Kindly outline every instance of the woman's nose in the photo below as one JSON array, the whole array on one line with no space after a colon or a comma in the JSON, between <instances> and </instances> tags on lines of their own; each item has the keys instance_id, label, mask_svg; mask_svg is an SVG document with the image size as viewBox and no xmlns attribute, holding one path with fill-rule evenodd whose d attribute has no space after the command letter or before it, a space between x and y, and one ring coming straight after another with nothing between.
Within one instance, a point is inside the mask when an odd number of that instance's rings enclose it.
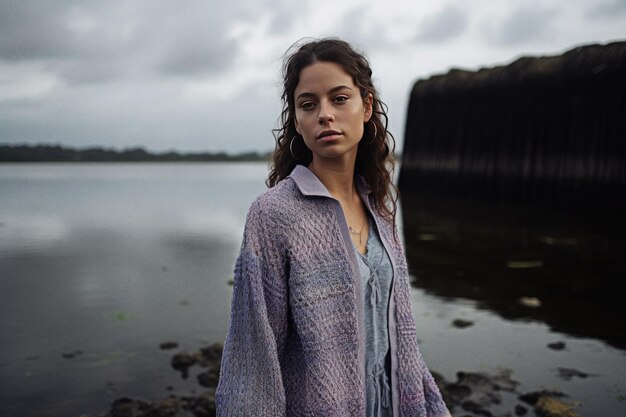
<instances>
[{"instance_id":1,"label":"woman's nose","mask_svg":"<svg viewBox=\"0 0 626 417\"><path fill-rule=\"evenodd\" d=\"M320 112L319 118L318 119L321 124L327 123L335 120L335 116L331 113L329 112Z\"/></svg>"},{"instance_id":2,"label":"woman's nose","mask_svg":"<svg viewBox=\"0 0 626 417\"><path fill-rule=\"evenodd\" d=\"M322 104L320 107L320 112L318 118L319 123L322 124L330 122L335 120L335 116L333 114L331 106Z\"/></svg>"}]
</instances>

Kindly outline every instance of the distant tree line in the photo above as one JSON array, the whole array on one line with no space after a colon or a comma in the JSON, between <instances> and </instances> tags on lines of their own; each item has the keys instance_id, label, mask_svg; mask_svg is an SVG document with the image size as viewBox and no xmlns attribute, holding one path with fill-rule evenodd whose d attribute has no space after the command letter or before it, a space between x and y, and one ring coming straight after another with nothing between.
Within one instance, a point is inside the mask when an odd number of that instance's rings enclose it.
<instances>
[{"instance_id":1,"label":"distant tree line","mask_svg":"<svg viewBox=\"0 0 626 417\"><path fill-rule=\"evenodd\" d=\"M150 152L141 147L130 148L119 151L97 147L82 149L75 149L58 145L51 145L42 144L38 145L0 145L0 162L142 162L211 161L269 161L269 153L248 152L236 154L228 154L224 152L212 153L208 152L190 153L181 153L173 151L158 153Z\"/></svg>"}]
</instances>

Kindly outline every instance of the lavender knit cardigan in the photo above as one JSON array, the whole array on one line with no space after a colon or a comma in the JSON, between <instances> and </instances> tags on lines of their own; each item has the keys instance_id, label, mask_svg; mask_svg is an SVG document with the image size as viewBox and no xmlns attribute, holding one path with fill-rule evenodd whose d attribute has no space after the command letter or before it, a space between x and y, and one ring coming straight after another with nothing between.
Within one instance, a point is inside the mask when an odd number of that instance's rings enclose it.
<instances>
[{"instance_id":1,"label":"lavender knit cardigan","mask_svg":"<svg viewBox=\"0 0 626 417\"><path fill-rule=\"evenodd\" d=\"M223 354L219 383L216 394L217 415L225 417L246 416L270 417L291 416L304 417L365 416L365 339L363 313L363 297L356 256L340 204L309 169L298 164L287 178L262 194L254 201L248 213L242 246L235 267L231 317ZM449 414L438 389L418 349L415 324L412 315L406 258L395 225L381 217L374 208L369 189L362 177L357 176L357 188L380 233L381 239L391 258L394 272L389 312L389 328L392 363L391 384L394 417L441 417Z\"/></svg>"}]
</instances>

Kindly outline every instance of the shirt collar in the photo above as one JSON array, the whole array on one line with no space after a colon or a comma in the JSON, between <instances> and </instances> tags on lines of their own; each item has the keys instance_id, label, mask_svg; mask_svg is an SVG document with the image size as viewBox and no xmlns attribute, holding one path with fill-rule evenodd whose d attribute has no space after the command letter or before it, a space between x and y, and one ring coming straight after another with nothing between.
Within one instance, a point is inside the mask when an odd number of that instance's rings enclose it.
<instances>
[{"instance_id":1,"label":"shirt collar","mask_svg":"<svg viewBox=\"0 0 626 417\"><path fill-rule=\"evenodd\" d=\"M296 165L288 177L291 177L294 181L303 195L312 196L321 196L333 198L327 189L317 176L304 165ZM355 178L357 190L362 196L369 194L371 189L362 176L356 173Z\"/></svg>"}]
</instances>

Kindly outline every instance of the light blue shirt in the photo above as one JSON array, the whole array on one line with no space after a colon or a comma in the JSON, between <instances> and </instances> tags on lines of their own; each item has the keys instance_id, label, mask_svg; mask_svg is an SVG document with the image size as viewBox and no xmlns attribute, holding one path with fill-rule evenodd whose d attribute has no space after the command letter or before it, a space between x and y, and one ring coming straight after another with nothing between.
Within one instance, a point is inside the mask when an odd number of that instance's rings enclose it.
<instances>
[{"instance_id":1,"label":"light blue shirt","mask_svg":"<svg viewBox=\"0 0 626 417\"><path fill-rule=\"evenodd\" d=\"M364 313L366 337L366 353L365 357L366 369L366 381L367 417L391 417L393 412L391 403L389 338L388 331L388 313L392 274L392 268L390 259L380 239L374 223L368 216L369 226L369 232L366 247L366 255L362 255L355 247L364 290Z\"/></svg>"}]
</instances>

